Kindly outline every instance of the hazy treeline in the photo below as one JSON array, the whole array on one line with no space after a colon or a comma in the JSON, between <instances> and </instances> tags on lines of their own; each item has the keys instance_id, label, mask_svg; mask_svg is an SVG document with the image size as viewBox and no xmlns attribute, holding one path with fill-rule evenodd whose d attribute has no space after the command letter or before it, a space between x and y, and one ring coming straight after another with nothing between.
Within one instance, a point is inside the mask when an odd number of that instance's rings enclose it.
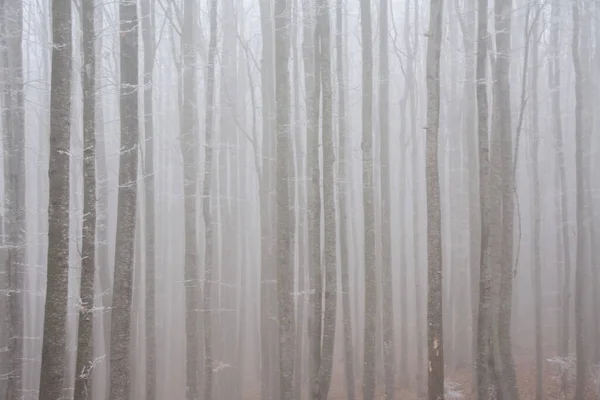
<instances>
[{"instance_id":1,"label":"hazy treeline","mask_svg":"<svg viewBox=\"0 0 600 400\"><path fill-rule=\"evenodd\" d=\"M600 0L51 0L0 0L0 132L2 136L0 210L0 399L158 399L251 400L455 398L511 400L600 396L600 181L594 173L600 170Z\"/></svg>"}]
</instances>

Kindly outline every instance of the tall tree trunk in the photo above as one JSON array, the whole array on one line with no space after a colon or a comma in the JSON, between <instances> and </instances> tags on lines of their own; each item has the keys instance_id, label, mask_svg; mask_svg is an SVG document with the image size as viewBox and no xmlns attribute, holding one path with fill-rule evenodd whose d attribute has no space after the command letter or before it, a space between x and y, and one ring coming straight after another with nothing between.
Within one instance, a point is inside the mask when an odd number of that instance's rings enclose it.
<instances>
[{"instance_id":1,"label":"tall tree trunk","mask_svg":"<svg viewBox=\"0 0 600 400\"><path fill-rule=\"evenodd\" d=\"M586 187L584 168L589 166L588 151L584 148L585 138L585 131L583 111L585 106L583 92L583 71L580 58L580 3L574 2L572 6L573 29L572 44L572 55L575 74L575 135L576 185L576 228L577 236L575 282L575 325L576 347L576 383L575 400L581 400L585 399L587 372L585 338L585 314L584 303L586 296L586 270L585 265L586 261L586 224L585 201L586 195L584 191Z\"/></svg>"},{"instance_id":2,"label":"tall tree trunk","mask_svg":"<svg viewBox=\"0 0 600 400\"><path fill-rule=\"evenodd\" d=\"M500 178L502 182L501 209L502 226L500 271L499 272L499 296L497 328L498 351L499 359L497 365L501 393L504 399L519 400L514 362L512 353L511 328L513 287L514 207L514 190L515 186L513 171L514 166L513 153L511 117L510 83L509 79L512 0L497 0L495 4L495 24L496 32L495 36L496 54L494 84L494 130L493 134L499 141L501 156L501 171Z\"/></svg>"},{"instance_id":3,"label":"tall tree trunk","mask_svg":"<svg viewBox=\"0 0 600 400\"><path fill-rule=\"evenodd\" d=\"M381 198L382 208L381 212L382 268L381 272L382 306L383 354L384 360L385 388L385 399L394 399L395 384L395 360L394 331L392 261L391 239L392 235L391 224L390 153L389 114L389 86L388 35L388 5L387 0L382 0L380 6L379 34L380 38L379 83L379 116L381 143L380 148L381 176Z\"/></svg>"},{"instance_id":4,"label":"tall tree trunk","mask_svg":"<svg viewBox=\"0 0 600 400\"><path fill-rule=\"evenodd\" d=\"M69 160L71 120L72 28L71 3L55 0L52 3L52 28L54 45L52 53L51 96L50 111L51 115L50 140L49 185L47 280L41 370L39 392L41 400L54 400L62 397L63 387L63 376L66 360L65 354L68 294L69 260ZM15 394L21 390L20 386L14 388L12 392L16 399L21 396Z\"/></svg>"},{"instance_id":5,"label":"tall tree trunk","mask_svg":"<svg viewBox=\"0 0 600 400\"><path fill-rule=\"evenodd\" d=\"M442 400L444 396L443 310L442 268L441 208L438 157L438 142L440 111L440 63L443 9L443 0L431 0L426 64L427 72L427 91L428 99L426 139L427 222L428 286L428 358L429 362L428 387L428 400Z\"/></svg>"},{"instance_id":6,"label":"tall tree trunk","mask_svg":"<svg viewBox=\"0 0 600 400\"><path fill-rule=\"evenodd\" d=\"M196 10L196 0L185 0L184 5L184 16L181 48L182 52L182 98L180 140L183 161L184 183L185 237L185 268L184 272L185 286L186 313L186 391L188 400L196 400L199 396L199 368L200 362L198 352L200 341L198 331L198 313L199 285L197 259L196 202L197 184L197 159L198 141L194 121L194 116L197 111L196 90L196 52L194 36L194 22ZM211 185L210 181L205 181L205 185Z\"/></svg>"},{"instance_id":7,"label":"tall tree trunk","mask_svg":"<svg viewBox=\"0 0 600 400\"><path fill-rule=\"evenodd\" d=\"M208 54L206 97L205 128L205 157L202 202L203 216L205 227L205 269L203 293L203 312L205 357L204 366L204 400L211 400L212 394L214 361L213 357L212 340L211 295L213 265L213 230L210 200L211 196L212 169L213 157L213 139L215 75L215 65L217 42L217 0L212 0L210 4L210 36Z\"/></svg>"},{"instance_id":8,"label":"tall tree trunk","mask_svg":"<svg viewBox=\"0 0 600 400\"><path fill-rule=\"evenodd\" d=\"M84 64L82 70L83 110L83 188L83 225L81 271L80 302L75 385L74 396L75 400L84 400L92 398L92 370L94 365L93 348L93 325L95 266L96 226L96 191L95 150L95 112L96 104L95 81L95 32L94 1L81 2L81 27L83 31L82 41Z\"/></svg>"},{"instance_id":9,"label":"tall tree trunk","mask_svg":"<svg viewBox=\"0 0 600 400\"><path fill-rule=\"evenodd\" d=\"M294 285L294 272L290 244L291 240L290 217L289 174L291 161L289 157L291 145L290 136L290 87L288 66L290 49L290 17L289 2L285 0L275 0L274 13L275 29L277 33L275 37L276 109L276 152L277 156L276 175L277 245L277 296L279 331L280 400L293 400L294 340L294 314L292 294Z\"/></svg>"},{"instance_id":10,"label":"tall tree trunk","mask_svg":"<svg viewBox=\"0 0 600 400\"><path fill-rule=\"evenodd\" d=\"M539 126L539 114L538 91L539 55L538 26L537 18L533 21L532 66L532 133L532 137L533 141L531 149L531 157L533 181L533 196L532 203L533 217L533 277L534 297L535 331L536 375L536 400L542 400L544 396L543 391L543 345L542 286L541 263L541 246L540 242L541 230L541 203L539 167L539 143L540 139ZM539 6L534 5L535 14L537 15ZM529 41L529 36L524 38Z\"/></svg>"},{"instance_id":11,"label":"tall tree trunk","mask_svg":"<svg viewBox=\"0 0 600 400\"><path fill-rule=\"evenodd\" d=\"M120 73L121 79L120 102L121 124L121 146L119 178L118 207L114 275L114 291L111 317L110 376L110 400L124 400L130 397L130 368L129 361L131 322L134 257L134 248L137 204L137 178L139 134L138 97L138 21L136 0L121 0L119 9L120 17Z\"/></svg>"},{"instance_id":12,"label":"tall tree trunk","mask_svg":"<svg viewBox=\"0 0 600 400\"><path fill-rule=\"evenodd\" d=\"M154 142L153 107L153 76L155 53L155 38L154 1L141 1L142 22L142 34L144 50L144 131L144 162L145 214L144 218L145 248L145 339L146 347L145 351L146 359L146 400L155 400L157 396L156 367L156 306L155 295L156 275L155 271L156 259L155 209Z\"/></svg>"},{"instance_id":13,"label":"tall tree trunk","mask_svg":"<svg viewBox=\"0 0 600 400\"><path fill-rule=\"evenodd\" d=\"M340 232L340 261L342 288L342 312L346 394L348 400L356 400L355 386L354 353L352 335L352 313L350 299L349 265L350 259L349 239L348 206L348 196L352 196L348 179L347 152L348 146L347 142L346 113L346 80L344 72L344 64L345 58L343 42L343 7L342 0L336 0L336 50L337 62L336 66L338 87L338 124L339 146L338 177L337 191L338 195Z\"/></svg>"},{"instance_id":14,"label":"tall tree trunk","mask_svg":"<svg viewBox=\"0 0 600 400\"><path fill-rule=\"evenodd\" d=\"M25 136L24 79L22 46L23 24L23 3L17 0L3 0L0 4L0 44L3 62L0 66L4 69L3 115L4 163L5 201L8 254L6 281L8 285L8 312L6 319L9 358L8 367L10 371L7 376L7 398L19 398L23 389L23 382L25 319L24 315L25 293L25 277L27 273L26 234L26 203ZM52 28L63 29L60 24ZM70 79L70 72L66 72L68 79ZM70 95L68 85L66 94ZM66 208L68 213L68 196Z\"/></svg>"},{"instance_id":15,"label":"tall tree trunk","mask_svg":"<svg viewBox=\"0 0 600 400\"><path fill-rule=\"evenodd\" d=\"M375 238L374 183L372 113L373 103L372 99L373 89L373 57L371 44L372 40L371 5L369 0L360 0L360 6L362 41L362 142L364 235L365 306L364 313L365 317L364 330L364 353L363 400L374 400L376 383L375 374L375 350L377 302Z\"/></svg>"},{"instance_id":16,"label":"tall tree trunk","mask_svg":"<svg viewBox=\"0 0 600 400\"><path fill-rule=\"evenodd\" d=\"M323 162L324 243L325 281L323 322L323 333L321 359L319 370L319 399L326 400L330 389L334 352L337 314L337 253L334 166L335 160L332 116L333 98L331 76L331 44L330 21L330 6L328 0L318 0L317 5L317 19L319 42L321 48L320 61L320 68L322 88L322 128Z\"/></svg>"}]
</instances>

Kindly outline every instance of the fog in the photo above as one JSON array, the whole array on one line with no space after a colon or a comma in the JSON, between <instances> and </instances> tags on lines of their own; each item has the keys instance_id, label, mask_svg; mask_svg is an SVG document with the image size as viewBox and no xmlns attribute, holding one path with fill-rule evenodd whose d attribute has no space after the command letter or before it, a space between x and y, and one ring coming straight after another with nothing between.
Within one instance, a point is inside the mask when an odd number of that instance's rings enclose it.
<instances>
[{"instance_id":1,"label":"fog","mask_svg":"<svg viewBox=\"0 0 600 400\"><path fill-rule=\"evenodd\" d=\"M264 400L391 399L600 399L600 178L600 63L600 1L594 0L0 0L0 171L0 400L113 399Z\"/></svg>"}]
</instances>

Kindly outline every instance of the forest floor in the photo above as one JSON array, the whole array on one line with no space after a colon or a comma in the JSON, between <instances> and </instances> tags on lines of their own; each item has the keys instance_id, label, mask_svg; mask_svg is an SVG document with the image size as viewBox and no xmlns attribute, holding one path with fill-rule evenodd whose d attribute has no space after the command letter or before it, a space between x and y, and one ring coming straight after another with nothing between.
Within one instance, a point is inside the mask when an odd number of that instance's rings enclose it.
<instances>
[{"instance_id":1,"label":"forest floor","mask_svg":"<svg viewBox=\"0 0 600 400\"><path fill-rule=\"evenodd\" d=\"M536 389L536 376L535 359L528 357L520 357L516 359L517 375L521 400L534 400ZM446 400L475 400L477 396L473 393L472 380L472 372L470 368L454 369L446 368L446 380L452 382L455 389L453 396L446 396ZM565 395L561 388L557 366L545 360L544 365L544 394L546 400L565 400ZM336 365L329 395L327 400L347 400L346 393L343 365ZM398 384L396 391L396 400L416 400L427 397L419 397L414 389L401 388ZM246 392L245 400L260 400L260 390ZM587 391L586 400L597 400L592 381ZM382 380L378 384L378 392L375 399L384 399ZM360 379L356 379L356 386L357 400L362 399ZM572 398L574 394L574 381L569 384L567 400Z\"/></svg>"}]
</instances>

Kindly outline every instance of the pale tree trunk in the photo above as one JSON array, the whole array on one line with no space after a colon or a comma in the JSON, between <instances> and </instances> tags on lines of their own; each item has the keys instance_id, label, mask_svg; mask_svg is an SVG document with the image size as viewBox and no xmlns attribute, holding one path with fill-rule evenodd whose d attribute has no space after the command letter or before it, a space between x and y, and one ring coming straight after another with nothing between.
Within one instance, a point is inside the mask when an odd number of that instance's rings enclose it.
<instances>
[{"instance_id":1,"label":"pale tree trunk","mask_svg":"<svg viewBox=\"0 0 600 400\"><path fill-rule=\"evenodd\" d=\"M277 332L274 302L274 283L275 277L273 228L272 223L272 177L274 169L272 160L274 156L272 152L271 145L274 130L273 121L274 112L273 45L273 22L271 0L259 0L260 10L262 40L261 77L262 121L262 158L261 175L259 180L261 233L261 282L260 291L261 313L261 388L262 398L266 400L275 400L278 395L275 337Z\"/></svg>"},{"instance_id":2,"label":"pale tree trunk","mask_svg":"<svg viewBox=\"0 0 600 400\"><path fill-rule=\"evenodd\" d=\"M373 89L373 57L371 44L372 40L371 5L370 0L360 0L360 6L362 41L362 152L364 232L365 307L364 312L364 353L363 400L374 400L376 383L375 374L376 336L377 296L376 272L375 236L374 183L372 113L373 103L372 99Z\"/></svg>"},{"instance_id":3,"label":"pale tree trunk","mask_svg":"<svg viewBox=\"0 0 600 400\"><path fill-rule=\"evenodd\" d=\"M318 379L319 399L326 400L330 389L334 351L337 314L337 253L334 166L335 160L332 116L333 98L331 76L331 44L330 21L330 6L328 0L318 0L317 5L317 20L319 39L321 48L320 61L320 70L322 89L322 128L323 162L324 243L325 281L323 322L323 333L321 359Z\"/></svg>"},{"instance_id":4,"label":"pale tree trunk","mask_svg":"<svg viewBox=\"0 0 600 400\"><path fill-rule=\"evenodd\" d=\"M141 1L142 22L142 34L144 50L144 153L144 158L145 218L144 224L145 242L145 310L146 327L145 335L146 375L146 400L156 400L156 384L156 308L155 295L156 275L155 271L156 259L155 218L155 206L154 145L153 106L153 76L155 53L155 38L154 1Z\"/></svg>"},{"instance_id":5,"label":"pale tree trunk","mask_svg":"<svg viewBox=\"0 0 600 400\"><path fill-rule=\"evenodd\" d=\"M95 112L96 104L95 81L96 68L95 51L95 32L94 1L81 2L81 27L83 31L82 41L83 53L82 83L83 97L83 188L83 226L79 315L76 369L74 396L74 400L84 400L92 398L92 371L94 367L93 346L93 325L95 265L96 227L96 191L95 150Z\"/></svg>"},{"instance_id":6,"label":"pale tree trunk","mask_svg":"<svg viewBox=\"0 0 600 400\"><path fill-rule=\"evenodd\" d=\"M52 5L52 27L54 48L52 54L51 95L50 111L51 117L50 140L48 235L47 280L41 370L39 392L41 400L55 400L61 398L63 390L63 376L66 360L65 354L68 294L69 259L69 161L71 116L72 30L71 2L53 0ZM19 398L20 387L14 387L13 392L9 387L9 398Z\"/></svg>"},{"instance_id":7,"label":"pale tree trunk","mask_svg":"<svg viewBox=\"0 0 600 400\"><path fill-rule=\"evenodd\" d=\"M2 278L8 285L8 308L6 318L9 360L7 364L9 371L7 378L7 398L19 398L23 389L24 343L25 325L24 309L25 299L25 277L27 275L26 234L25 220L26 216L25 192L26 188L25 163L25 124L22 40L23 30L23 6L20 0L2 0L0 4L0 43L3 61L0 65L4 70L5 76L2 120L5 125L3 130L5 201L8 254L6 276ZM56 284L62 279L64 265L59 265L60 275L57 279ZM70 96L70 86L66 86L66 95ZM68 192L65 211L68 215ZM52 27L61 30L65 27L57 25ZM55 247L58 242L59 238L52 242ZM65 72L66 76L70 80L70 72ZM55 4L53 11L61 6ZM69 143L68 136L66 142L67 147Z\"/></svg>"},{"instance_id":8,"label":"pale tree trunk","mask_svg":"<svg viewBox=\"0 0 600 400\"><path fill-rule=\"evenodd\" d=\"M322 289L321 252L321 205L319 151L319 104L321 83L320 82L320 56L319 45L320 35L316 32L313 11L313 5L311 0L302 0L303 18L303 54L305 75L307 134L307 171L309 180L307 184L308 214L309 282L309 288L311 292L309 303L308 329L309 333L309 381L311 397L316 398L319 392L318 383L318 375L321 359L322 309Z\"/></svg>"},{"instance_id":9,"label":"pale tree trunk","mask_svg":"<svg viewBox=\"0 0 600 400\"><path fill-rule=\"evenodd\" d=\"M573 19L572 54L575 76L575 135L576 185L576 229L577 235L575 285L575 325L576 347L576 383L575 400L581 400L585 399L587 372L585 337L585 314L584 303L586 296L586 256L586 222L585 201L586 195L584 191L586 187L585 173L584 169L589 166L589 153L584 147L585 141L584 110L583 81L584 77L582 65L580 58L580 4L573 1L572 10Z\"/></svg>"},{"instance_id":10,"label":"pale tree trunk","mask_svg":"<svg viewBox=\"0 0 600 400\"><path fill-rule=\"evenodd\" d=\"M204 364L204 400L212 399L213 373L214 365L212 343L212 333L211 294L213 266L213 230L210 200L211 196L212 169L213 157L213 139L215 76L215 64L217 45L217 0L212 0L210 4L210 34L208 54L205 113L205 155L202 200L202 208L205 227L205 268L203 294L203 300L204 346L205 357Z\"/></svg>"},{"instance_id":11,"label":"pale tree trunk","mask_svg":"<svg viewBox=\"0 0 600 400\"><path fill-rule=\"evenodd\" d=\"M394 326L392 276L391 224L390 155L389 110L389 86L388 35L388 0L382 0L380 6L379 34L380 38L379 83L379 117L381 144L380 149L381 175L381 201L382 205L381 216L381 235L382 267L381 272L382 306L383 354L385 381L385 399L394 399L395 365Z\"/></svg>"},{"instance_id":12,"label":"pale tree trunk","mask_svg":"<svg viewBox=\"0 0 600 400\"><path fill-rule=\"evenodd\" d=\"M337 62L336 66L338 86L338 128L339 142L338 183L337 188L339 209L340 237L340 261L342 288L342 312L343 330L346 395L348 400L356 400L355 385L354 354L352 335L352 313L350 299L350 285L349 281L350 255L348 232L350 225L348 221L349 216L348 207L348 195L352 196L348 177L347 154L348 146L347 142L346 113L346 80L344 72L344 63L345 59L343 41L343 9L342 0L336 0L336 50Z\"/></svg>"},{"instance_id":13,"label":"pale tree trunk","mask_svg":"<svg viewBox=\"0 0 600 400\"><path fill-rule=\"evenodd\" d=\"M543 305L542 301L541 246L540 242L541 230L541 204L539 164L539 144L540 140L539 123L538 85L539 63L539 31L537 19L533 21L532 34L533 38L532 49L532 95L531 99L532 105L532 136L533 142L531 148L531 158L533 181L533 197L532 201L533 219L533 277L534 297L535 331L536 385L536 400L542 400L544 396L543 391L543 322L542 309ZM537 16L538 5L533 5ZM524 38L529 41L529 36Z\"/></svg>"},{"instance_id":14,"label":"pale tree trunk","mask_svg":"<svg viewBox=\"0 0 600 400\"><path fill-rule=\"evenodd\" d=\"M136 1L130 0L121 0L119 9L120 15L120 73L121 79L120 102L121 124L121 145L119 180L117 228L116 239L113 300L111 317L110 368L110 400L124 400L130 397L130 367L129 358L131 323L135 232L137 203L138 153L137 148L139 142L138 89L138 22Z\"/></svg>"},{"instance_id":15,"label":"pale tree trunk","mask_svg":"<svg viewBox=\"0 0 600 400\"><path fill-rule=\"evenodd\" d=\"M438 153L438 142L440 111L440 63L443 9L443 0L431 0L426 65L427 99L426 156L427 222L428 285L428 305L427 309L428 329L428 400L442 400L444 396L444 364L443 341L443 319L442 260L441 212Z\"/></svg>"},{"instance_id":16,"label":"pale tree trunk","mask_svg":"<svg viewBox=\"0 0 600 400\"><path fill-rule=\"evenodd\" d=\"M480 176L479 182L481 217L481 245L479 280L479 303L477 312L476 335L477 346L476 359L477 381L477 395L480 400L489 399L491 382L492 368L490 361L492 356L491 329L492 320L491 309L492 262L493 250L491 223L498 213L492 213L492 199L498 207L498 197L491 199L492 177L492 168L490 154L490 143L488 125L489 112L488 107L487 78L486 68L487 62L487 41L488 31L487 26L488 0L479 0L478 7L477 53L476 70L476 94L477 102ZM497 175L493 183L497 185Z\"/></svg>"},{"instance_id":17,"label":"pale tree trunk","mask_svg":"<svg viewBox=\"0 0 600 400\"><path fill-rule=\"evenodd\" d=\"M188 400L196 400L199 396L199 368L200 362L198 353L200 341L198 331L198 320L199 278L197 262L196 200L197 188L197 163L198 141L194 121L194 116L197 111L196 90L196 52L194 36L194 21L196 9L196 0L186 0L184 4L183 30L181 38L182 64L182 99L180 135L180 142L183 162L184 184L185 238L185 266L184 270L186 313L186 391ZM210 181L206 184L210 186Z\"/></svg>"},{"instance_id":18,"label":"pale tree trunk","mask_svg":"<svg viewBox=\"0 0 600 400\"><path fill-rule=\"evenodd\" d=\"M569 237L568 212L568 201L567 194L561 111L561 86L560 45L561 5L558 0L552 0L552 7L550 35L549 86L551 90L552 114L555 154L556 152L555 189L557 194L556 207L556 225L561 228L557 230L557 250L561 256L562 266L562 274L559 270L558 289L560 295L558 307L558 324L559 328L558 355L565 358L568 354L571 295L571 250Z\"/></svg>"}]
</instances>

